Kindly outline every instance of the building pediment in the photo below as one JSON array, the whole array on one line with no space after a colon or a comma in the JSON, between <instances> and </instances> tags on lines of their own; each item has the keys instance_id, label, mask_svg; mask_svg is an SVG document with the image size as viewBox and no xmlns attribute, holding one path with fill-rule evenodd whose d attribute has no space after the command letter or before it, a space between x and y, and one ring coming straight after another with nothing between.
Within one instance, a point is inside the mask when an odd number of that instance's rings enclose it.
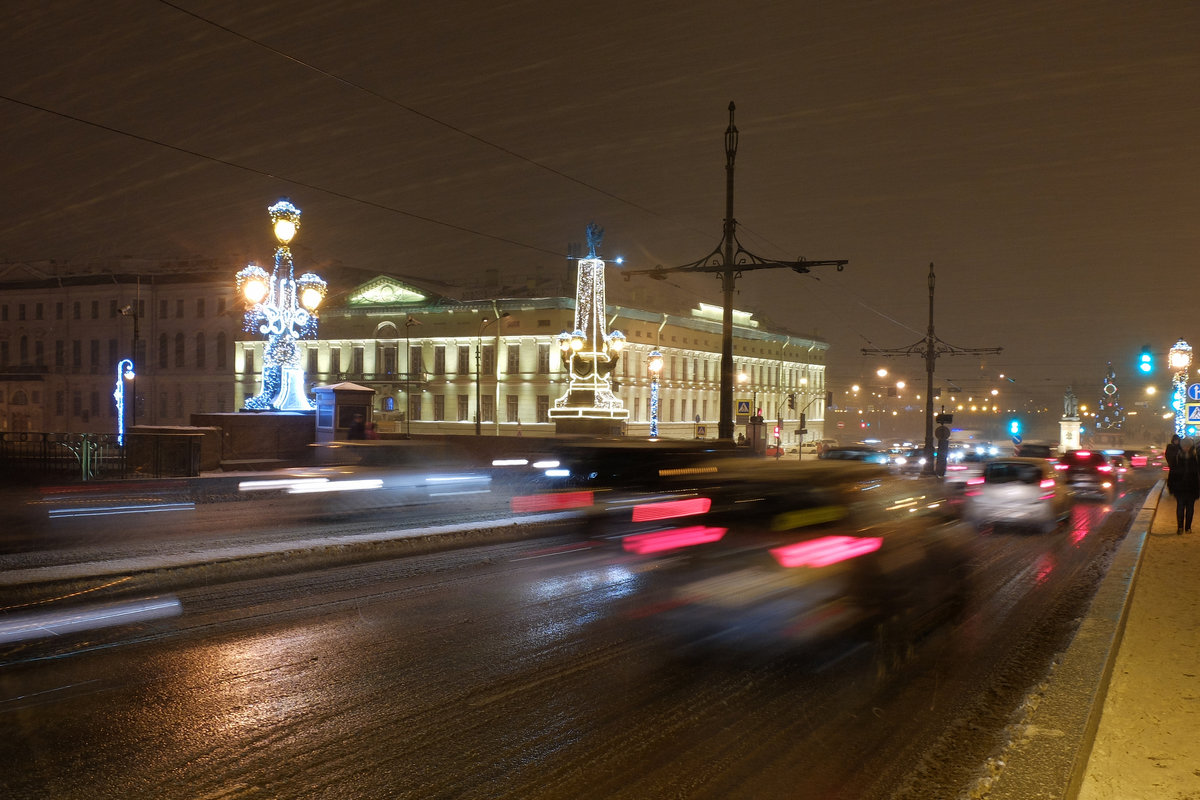
<instances>
[{"instance_id":1,"label":"building pediment","mask_svg":"<svg viewBox=\"0 0 1200 800\"><path fill-rule=\"evenodd\" d=\"M388 276L380 276L360 286L350 293L346 304L352 307L409 305L426 304L439 299L427 292Z\"/></svg>"}]
</instances>

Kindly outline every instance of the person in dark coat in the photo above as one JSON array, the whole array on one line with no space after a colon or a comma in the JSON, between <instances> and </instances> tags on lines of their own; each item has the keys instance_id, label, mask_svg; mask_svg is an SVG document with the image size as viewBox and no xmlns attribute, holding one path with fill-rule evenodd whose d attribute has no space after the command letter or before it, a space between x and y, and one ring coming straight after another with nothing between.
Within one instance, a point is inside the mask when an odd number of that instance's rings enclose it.
<instances>
[{"instance_id":1,"label":"person in dark coat","mask_svg":"<svg viewBox=\"0 0 1200 800\"><path fill-rule=\"evenodd\" d=\"M1180 443L1178 452L1168 473L1167 484L1170 493L1176 498L1177 534L1190 531L1194 515L1195 504L1200 495L1200 457L1197 453L1194 440L1185 437Z\"/></svg>"},{"instance_id":2,"label":"person in dark coat","mask_svg":"<svg viewBox=\"0 0 1200 800\"><path fill-rule=\"evenodd\" d=\"M1180 448L1180 437L1177 435L1173 435L1169 443L1164 450L1164 459L1169 469L1173 468L1175 460L1178 456Z\"/></svg>"},{"instance_id":3,"label":"person in dark coat","mask_svg":"<svg viewBox=\"0 0 1200 800\"><path fill-rule=\"evenodd\" d=\"M361 440L366 438L366 428L364 415L360 413L356 413L353 417L352 421L347 431L347 439L352 440Z\"/></svg>"}]
</instances>

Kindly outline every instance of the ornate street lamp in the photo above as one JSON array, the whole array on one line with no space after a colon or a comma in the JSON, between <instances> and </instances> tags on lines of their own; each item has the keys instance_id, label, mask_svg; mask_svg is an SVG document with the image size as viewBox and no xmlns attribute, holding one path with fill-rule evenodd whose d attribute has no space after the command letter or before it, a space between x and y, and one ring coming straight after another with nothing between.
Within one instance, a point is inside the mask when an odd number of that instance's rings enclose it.
<instances>
[{"instance_id":1,"label":"ornate street lamp","mask_svg":"<svg viewBox=\"0 0 1200 800\"><path fill-rule=\"evenodd\" d=\"M650 403L650 439L659 437L658 423L659 401L659 376L663 367L663 356L657 349L649 354L647 366L651 376Z\"/></svg>"},{"instance_id":2,"label":"ornate street lamp","mask_svg":"<svg viewBox=\"0 0 1200 800\"><path fill-rule=\"evenodd\" d=\"M117 430L118 434L118 445L122 447L125 427L124 422L125 394L124 381L131 381L135 378L134 363L132 359L123 359L117 363L116 374L116 383L114 393L116 405Z\"/></svg>"},{"instance_id":3,"label":"ornate street lamp","mask_svg":"<svg viewBox=\"0 0 1200 800\"><path fill-rule=\"evenodd\" d=\"M1175 434L1182 438L1186 436L1187 416L1187 380L1192 357L1192 347L1181 337L1170 349L1168 355L1168 363L1173 373L1173 383L1174 389L1172 401L1175 412Z\"/></svg>"},{"instance_id":4,"label":"ornate street lamp","mask_svg":"<svg viewBox=\"0 0 1200 800\"><path fill-rule=\"evenodd\" d=\"M282 197L279 202L269 208L274 233L278 243L275 251L273 272L269 275L263 269L252 263L237 273L238 290L248 304L244 327L247 332L260 332L268 337L264 352L262 390L244 403L247 410L307 411L315 407L306 395L304 373L301 363L303 349L297 345L300 337L316 335L317 309L327 293L327 283L315 274L306 273L295 279L293 260L289 245L299 228L300 210Z\"/></svg>"}]
</instances>

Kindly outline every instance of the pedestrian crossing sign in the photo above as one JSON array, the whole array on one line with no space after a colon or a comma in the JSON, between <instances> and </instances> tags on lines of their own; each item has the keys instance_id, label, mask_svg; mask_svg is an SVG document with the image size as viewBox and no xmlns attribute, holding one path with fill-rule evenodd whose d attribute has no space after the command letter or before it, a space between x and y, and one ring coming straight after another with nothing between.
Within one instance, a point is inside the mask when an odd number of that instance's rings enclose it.
<instances>
[{"instance_id":1,"label":"pedestrian crossing sign","mask_svg":"<svg viewBox=\"0 0 1200 800\"><path fill-rule=\"evenodd\" d=\"M1189 423L1194 422L1200 422L1200 405L1190 404L1187 407L1187 420Z\"/></svg>"}]
</instances>

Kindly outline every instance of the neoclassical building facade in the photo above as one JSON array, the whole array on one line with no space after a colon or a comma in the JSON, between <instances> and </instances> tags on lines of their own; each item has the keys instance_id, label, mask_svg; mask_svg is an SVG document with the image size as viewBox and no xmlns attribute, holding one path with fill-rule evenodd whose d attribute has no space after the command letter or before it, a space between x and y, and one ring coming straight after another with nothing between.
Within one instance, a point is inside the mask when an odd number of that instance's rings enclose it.
<instances>
[{"instance_id":1,"label":"neoclassical building facade","mask_svg":"<svg viewBox=\"0 0 1200 800\"><path fill-rule=\"evenodd\" d=\"M557 336L573 326L574 299L562 297L510 297L485 300L457 300L385 275L363 284L322 309L318 338L303 341L308 386L350 382L375 389L375 416L382 431L474 435L478 412L481 434L543 436L555 433L547 412L567 389ZM626 434L643 437L649 434L651 378L647 365L650 352L656 349L664 356L659 381L659 432L665 438L715 438L718 414L721 337L720 308L701 303L686 312L675 314L623 306L607 306L608 329L623 331L628 343L614 371L615 393L630 411ZM807 418L804 439L822 438L826 397L825 374L826 342L765 329L750 313L736 312L734 325L735 397L761 409L769 428L778 423L784 445L798 444L801 413ZM264 342L245 333L234 345L235 406L259 390Z\"/></svg>"}]
</instances>

